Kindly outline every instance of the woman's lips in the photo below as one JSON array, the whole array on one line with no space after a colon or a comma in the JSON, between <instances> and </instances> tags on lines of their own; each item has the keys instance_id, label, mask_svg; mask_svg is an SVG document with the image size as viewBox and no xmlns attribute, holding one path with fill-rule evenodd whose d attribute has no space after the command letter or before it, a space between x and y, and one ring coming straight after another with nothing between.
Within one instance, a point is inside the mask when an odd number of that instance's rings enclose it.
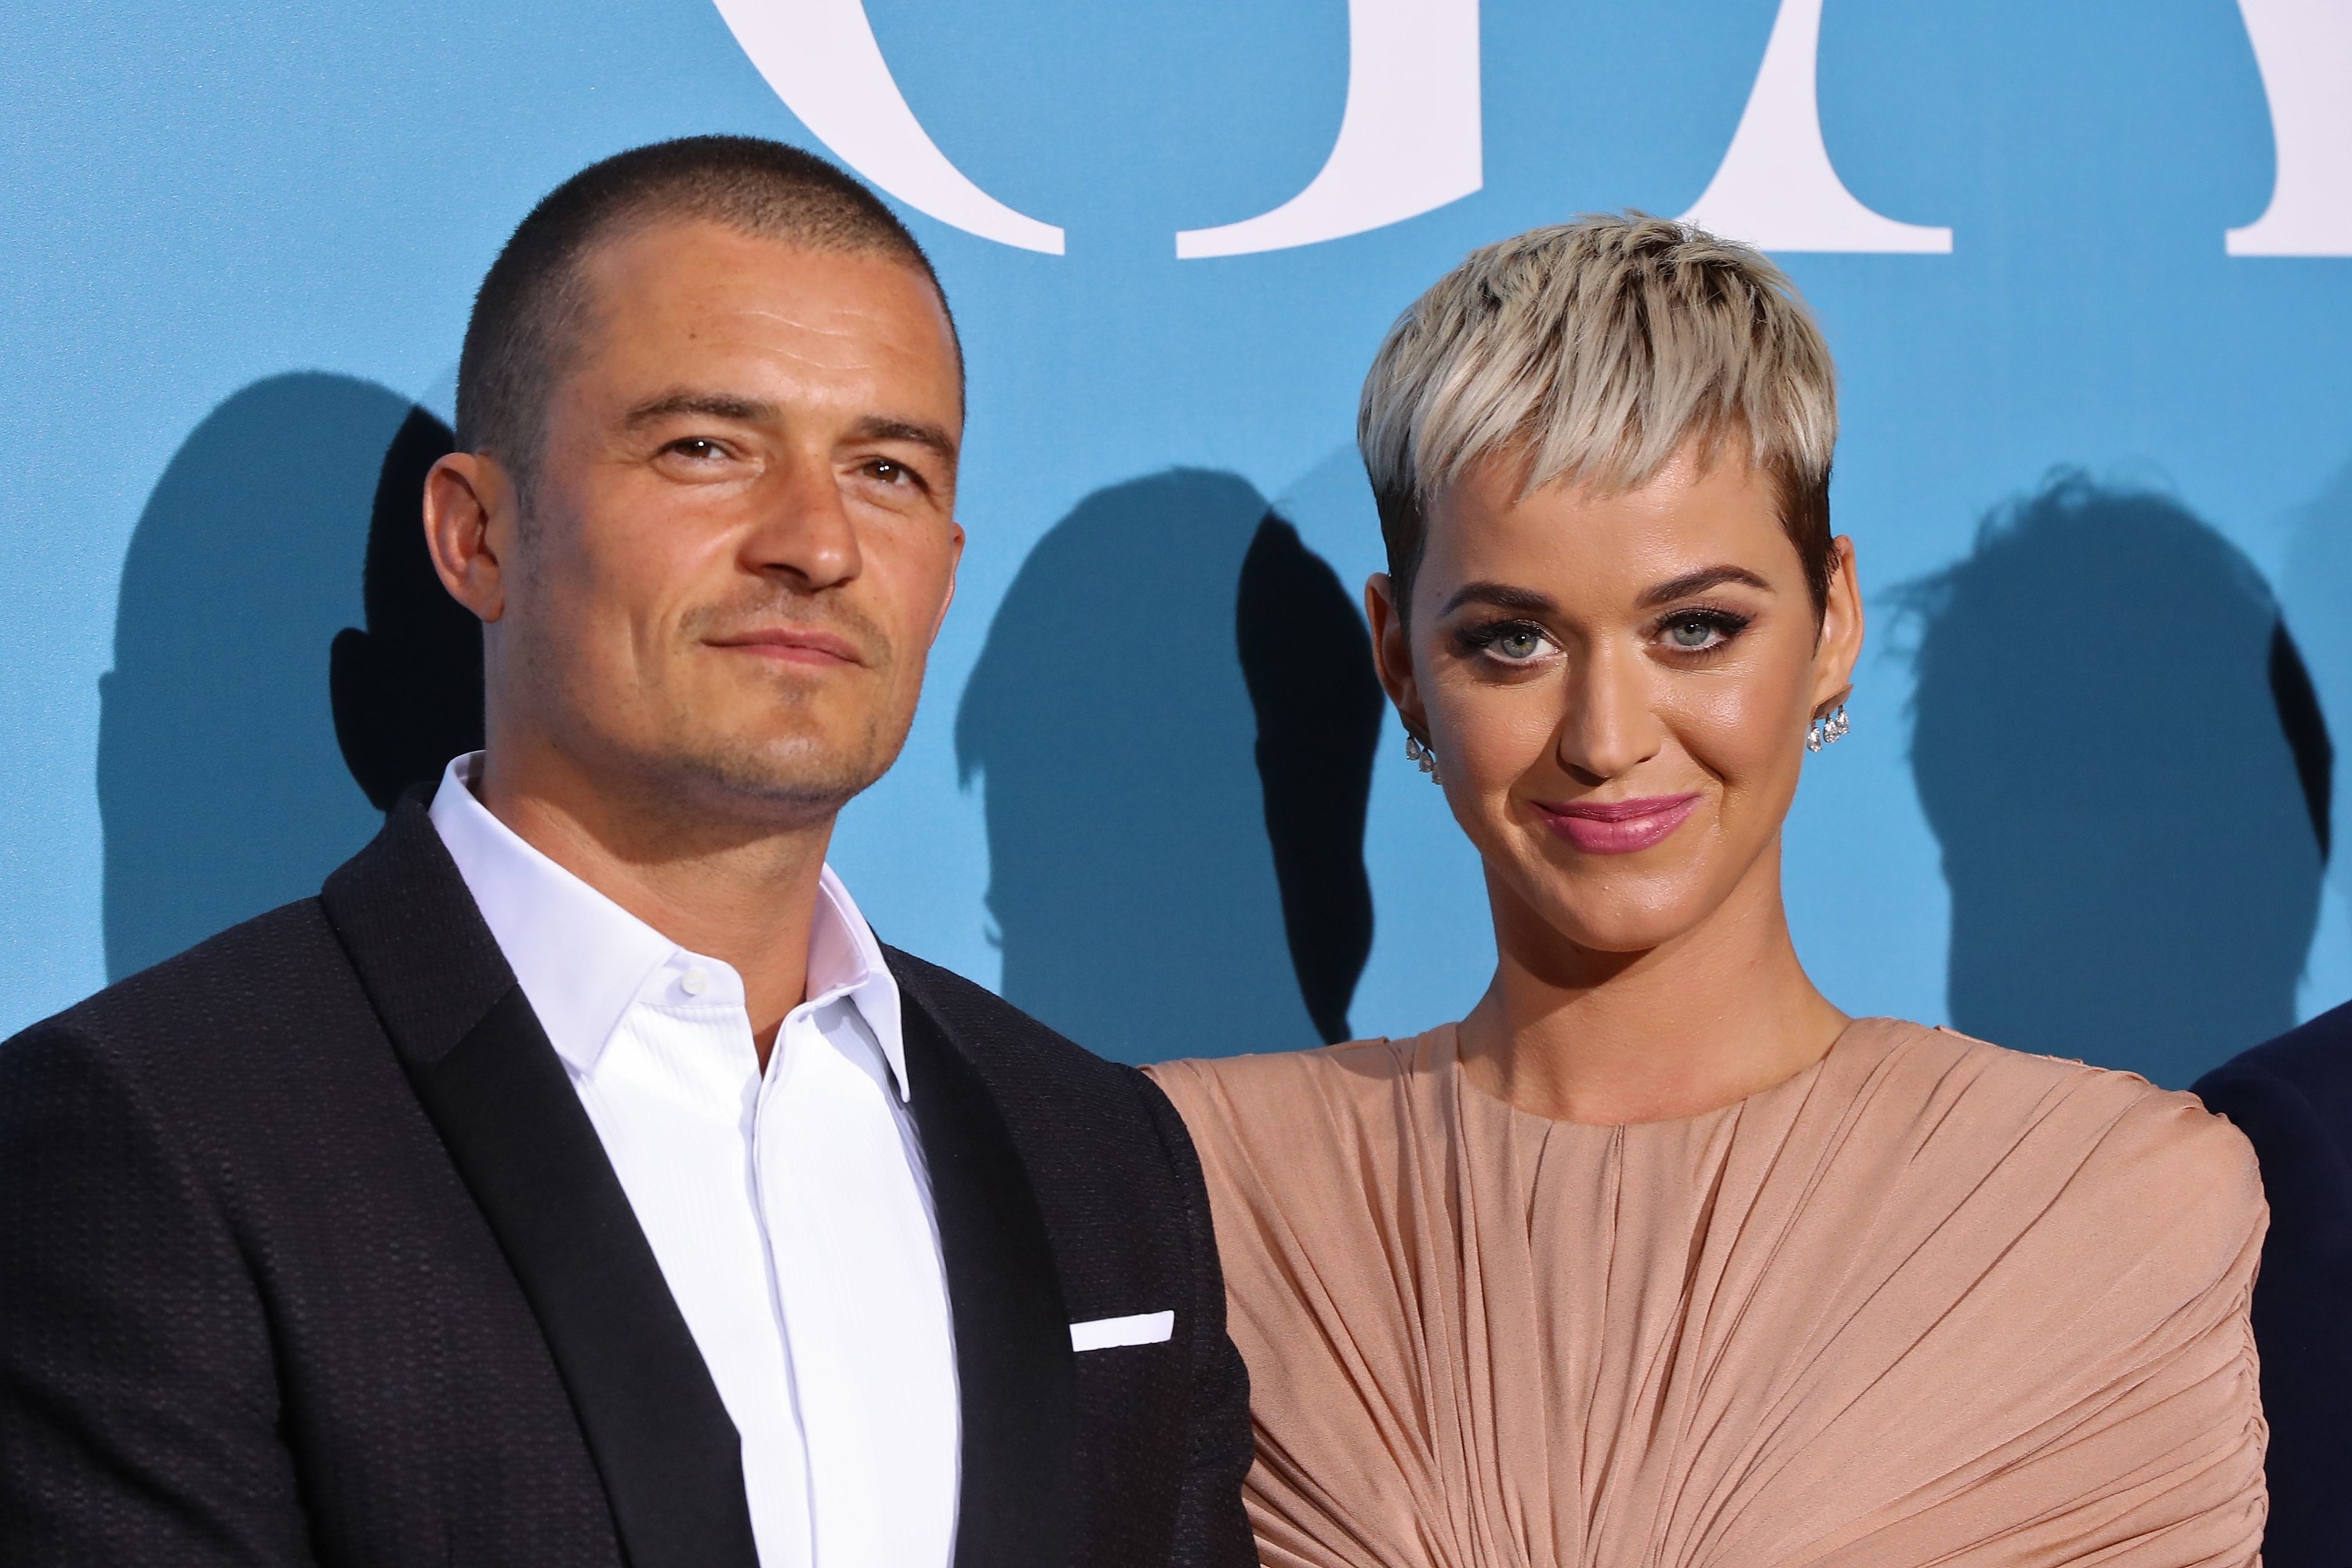
<instances>
[{"instance_id":1,"label":"woman's lips","mask_svg":"<svg viewBox=\"0 0 2352 1568\"><path fill-rule=\"evenodd\" d=\"M1696 793L1607 802L1579 802L1560 805L1535 802L1535 810L1552 829L1586 853L1608 855L1635 853L1663 841L1681 825L1700 799Z\"/></svg>"}]
</instances>

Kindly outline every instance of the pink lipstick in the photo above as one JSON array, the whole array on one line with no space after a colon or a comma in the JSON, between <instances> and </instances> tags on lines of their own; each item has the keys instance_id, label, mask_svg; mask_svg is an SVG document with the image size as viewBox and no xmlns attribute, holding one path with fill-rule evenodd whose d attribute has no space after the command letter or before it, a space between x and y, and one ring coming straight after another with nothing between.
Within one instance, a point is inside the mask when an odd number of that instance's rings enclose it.
<instances>
[{"instance_id":1,"label":"pink lipstick","mask_svg":"<svg viewBox=\"0 0 2352 1568\"><path fill-rule=\"evenodd\" d=\"M1602 855L1631 854L1653 847L1670 836L1687 817L1700 798L1696 793L1644 797L1612 802L1533 803L1545 823L1583 852Z\"/></svg>"}]
</instances>

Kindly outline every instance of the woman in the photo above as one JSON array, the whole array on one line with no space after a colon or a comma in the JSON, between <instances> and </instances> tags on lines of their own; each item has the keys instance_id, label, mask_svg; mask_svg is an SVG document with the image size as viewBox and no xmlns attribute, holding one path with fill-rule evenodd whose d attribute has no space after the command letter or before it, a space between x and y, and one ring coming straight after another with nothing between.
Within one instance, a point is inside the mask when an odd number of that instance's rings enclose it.
<instances>
[{"instance_id":1,"label":"woman","mask_svg":"<svg viewBox=\"0 0 2352 1568\"><path fill-rule=\"evenodd\" d=\"M2257 1558L2263 1515L2262 1428L2246 1306L2265 1214L2250 1151L2229 1125L2141 1079L1888 1019L1849 1020L1807 980L1790 939L1780 890L1781 829L1806 752L1837 739L1864 627L1852 547L1827 522L1835 399L1827 349L1785 278L1752 250L1637 216L1542 229L1475 254L1399 321L1370 373L1359 426L1389 552L1366 597L1381 677L1411 739L1484 858L1499 957L1493 984L1465 1019L1414 1038L1156 1068L1197 1140L1212 1192L1236 1339L1252 1368L1258 1453L1248 1498L1265 1562L1286 1568L1771 1568L1784 1564L2244 1563ZM2015 758L2018 789L2032 788L2030 730Z\"/></svg>"}]
</instances>

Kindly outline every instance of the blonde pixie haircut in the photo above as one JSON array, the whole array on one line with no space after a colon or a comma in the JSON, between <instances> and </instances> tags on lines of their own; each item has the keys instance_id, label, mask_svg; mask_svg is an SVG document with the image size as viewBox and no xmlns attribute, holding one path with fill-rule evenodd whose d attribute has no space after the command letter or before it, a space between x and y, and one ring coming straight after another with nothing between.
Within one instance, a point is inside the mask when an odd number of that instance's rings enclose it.
<instances>
[{"instance_id":1,"label":"blonde pixie haircut","mask_svg":"<svg viewBox=\"0 0 2352 1568\"><path fill-rule=\"evenodd\" d=\"M1595 215L1531 231L1475 251L1405 310L1381 345L1362 389L1358 444L1375 494L1400 609L1409 596L1433 497L1490 458L1525 464L1522 496L1563 479L1615 494L1644 485L1693 440L1709 461L1730 442L1745 440L1745 457L1775 485L1783 526L1800 555L1818 616L1837 563L1829 524L1828 488L1836 431L1834 367L1817 323L1786 276L1756 249L1643 214Z\"/></svg>"}]
</instances>

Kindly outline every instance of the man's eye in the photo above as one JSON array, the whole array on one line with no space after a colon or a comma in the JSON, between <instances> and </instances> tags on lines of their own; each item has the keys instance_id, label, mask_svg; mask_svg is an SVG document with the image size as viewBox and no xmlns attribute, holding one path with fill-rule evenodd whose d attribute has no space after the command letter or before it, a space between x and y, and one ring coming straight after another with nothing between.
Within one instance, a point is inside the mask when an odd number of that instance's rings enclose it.
<instances>
[{"instance_id":1,"label":"man's eye","mask_svg":"<svg viewBox=\"0 0 2352 1568\"><path fill-rule=\"evenodd\" d=\"M671 443L668 449L695 461L713 460L725 456L722 447L711 439L699 437L688 437Z\"/></svg>"},{"instance_id":2,"label":"man's eye","mask_svg":"<svg viewBox=\"0 0 2352 1568\"><path fill-rule=\"evenodd\" d=\"M905 467L888 459L874 459L868 465L868 473L886 484L896 485L911 481L913 475Z\"/></svg>"}]
</instances>

